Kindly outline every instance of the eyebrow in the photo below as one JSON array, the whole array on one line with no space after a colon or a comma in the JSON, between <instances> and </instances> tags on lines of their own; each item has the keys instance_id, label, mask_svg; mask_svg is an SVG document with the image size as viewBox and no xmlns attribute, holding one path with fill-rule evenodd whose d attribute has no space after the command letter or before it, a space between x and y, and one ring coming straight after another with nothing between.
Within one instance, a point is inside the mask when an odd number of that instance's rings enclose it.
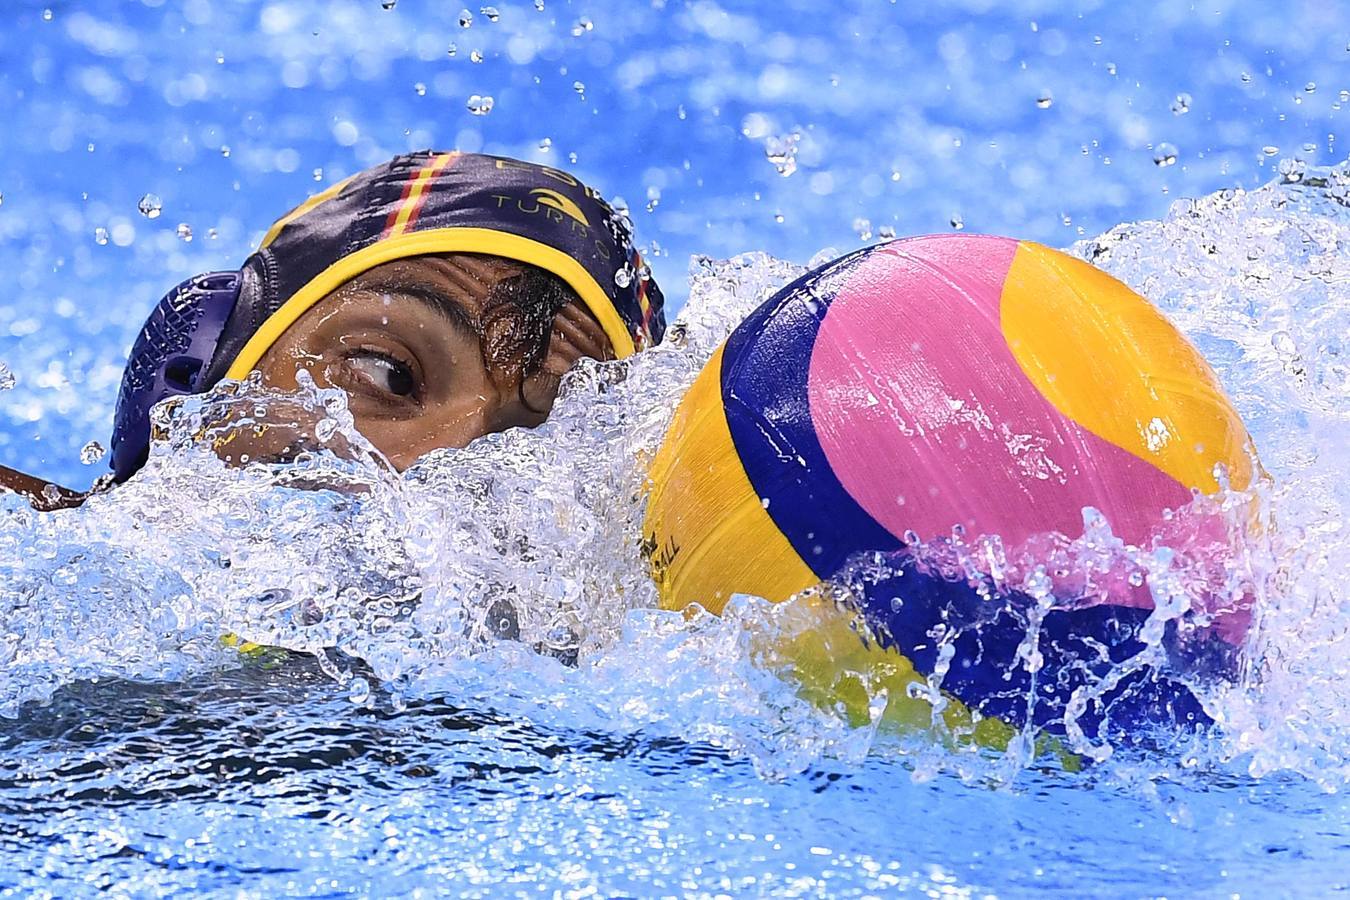
<instances>
[{"instance_id":1,"label":"eyebrow","mask_svg":"<svg viewBox=\"0 0 1350 900\"><path fill-rule=\"evenodd\" d=\"M362 284L358 289L365 292L398 294L414 299L443 317L452 325L474 336L478 336L478 325L475 320L458 300L442 291L420 282L391 279Z\"/></svg>"}]
</instances>

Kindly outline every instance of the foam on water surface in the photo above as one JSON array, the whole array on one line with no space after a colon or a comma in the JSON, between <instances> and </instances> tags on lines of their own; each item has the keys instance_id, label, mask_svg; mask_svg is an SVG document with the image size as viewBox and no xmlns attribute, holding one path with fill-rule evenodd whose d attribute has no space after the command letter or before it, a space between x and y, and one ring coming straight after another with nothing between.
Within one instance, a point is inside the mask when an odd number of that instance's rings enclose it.
<instances>
[{"instance_id":1,"label":"foam on water surface","mask_svg":"<svg viewBox=\"0 0 1350 900\"><path fill-rule=\"evenodd\" d=\"M1267 507L1271 520L1267 594L1257 611L1259 628L1248 650L1252 683L1224 697L1214 708L1223 716L1226 752L1245 758L1254 775L1291 767L1329 787L1341 787L1350 771L1345 754L1350 653L1345 626L1350 554L1345 518L1350 491L1345 475L1350 469L1350 356L1350 164L1288 176L1285 181L1252 192L1232 191L1176 203L1164 222L1124 225L1075 247L1080 256L1119 277L1153 300L1188 334L1216 368L1250 430L1273 484Z\"/></svg>"}]
</instances>

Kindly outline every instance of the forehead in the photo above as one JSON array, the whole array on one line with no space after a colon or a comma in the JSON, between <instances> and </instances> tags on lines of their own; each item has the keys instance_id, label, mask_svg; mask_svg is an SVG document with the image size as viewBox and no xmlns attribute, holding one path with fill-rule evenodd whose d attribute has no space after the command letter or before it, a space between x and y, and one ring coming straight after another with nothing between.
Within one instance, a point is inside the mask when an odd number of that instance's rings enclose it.
<instances>
[{"instance_id":1,"label":"forehead","mask_svg":"<svg viewBox=\"0 0 1350 900\"><path fill-rule=\"evenodd\" d=\"M504 279L520 273L523 269L520 265L503 258L468 254L445 254L413 257L397 260L374 267L349 281L338 292L365 289L397 291L404 289L413 289L410 293L421 295L432 292L473 311L481 308L492 288Z\"/></svg>"},{"instance_id":2,"label":"forehead","mask_svg":"<svg viewBox=\"0 0 1350 900\"><path fill-rule=\"evenodd\" d=\"M377 297L386 308L392 299L412 302L455 328L474 332L488 305L493 288L504 279L520 273L521 266L503 258L465 254L441 254L411 257L392 261L369 269L335 290L316 306L314 312L324 317L344 311L355 312L370 305L367 301Z\"/></svg>"}]
</instances>

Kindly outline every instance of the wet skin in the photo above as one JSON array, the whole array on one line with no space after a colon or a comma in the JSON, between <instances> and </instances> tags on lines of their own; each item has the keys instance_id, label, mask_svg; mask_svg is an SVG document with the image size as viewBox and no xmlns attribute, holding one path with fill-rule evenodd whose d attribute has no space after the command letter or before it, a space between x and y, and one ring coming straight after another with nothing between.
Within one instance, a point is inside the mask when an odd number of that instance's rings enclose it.
<instances>
[{"instance_id":1,"label":"wet skin","mask_svg":"<svg viewBox=\"0 0 1350 900\"><path fill-rule=\"evenodd\" d=\"M488 257L454 254L399 260L371 269L330 294L299 318L267 352L257 366L267 384L287 390L297 389L297 372L306 370L320 387L336 387L346 392L357 429L401 471L432 449L462 447L485 434L543 423L555 400L562 375L582 358L613 358L609 342L598 323L579 303L571 303L555 316L545 358L539 369L522 379L518 373L491 367L485 360L479 324L491 287L521 270L509 261ZM285 429L271 429L233 441L219 452L230 462L283 458L296 449Z\"/></svg>"}]
</instances>

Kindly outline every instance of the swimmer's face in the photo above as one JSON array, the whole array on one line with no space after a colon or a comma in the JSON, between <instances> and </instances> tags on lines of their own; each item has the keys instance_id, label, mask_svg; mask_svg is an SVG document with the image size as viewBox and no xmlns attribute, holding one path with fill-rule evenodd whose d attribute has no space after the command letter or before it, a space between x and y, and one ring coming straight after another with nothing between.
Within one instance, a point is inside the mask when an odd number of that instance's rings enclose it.
<instances>
[{"instance_id":1,"label":"swimmer's face","mask_svg":"<svg viewBox=\"0 0 1350 900\"><path fill-rule=\"evenodd\" d=\"M482 318L492 288L503 279L519 274L521 269L504 259L459 254L399 260L371 269L320 301L283 334L257 365L266 383L288 390L297 388L297 373L304 369L318 385L344 390L357 427L400 471L432 449L463 447L479 436L519 426L531 427L542 423L553 405L561 376L582 357L612 358L609 343L595 319L573 302L555 316L543 362L525 369L488 364L480 337ZM230 444L225 452L231 457L257 459L285 457L288 448L267 445L279 442L265 433Z\"/></svg>"}]
</instances>

